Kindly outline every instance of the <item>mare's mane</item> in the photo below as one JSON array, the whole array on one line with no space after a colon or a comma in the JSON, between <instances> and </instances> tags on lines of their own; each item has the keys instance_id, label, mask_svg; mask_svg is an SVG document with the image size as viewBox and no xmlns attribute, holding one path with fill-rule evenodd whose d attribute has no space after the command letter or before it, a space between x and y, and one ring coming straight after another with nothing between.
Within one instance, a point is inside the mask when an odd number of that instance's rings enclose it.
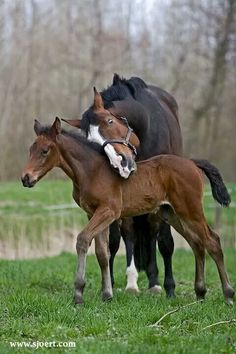
<instances>
[{"instance_id":1,"label":"mare's mane","mask_svg":"<svg viewBox=\"0 0 236 354\"><path fill-rule=\"evenodd\" d=\"M113 105L113 101L121 101L130 98L136 99L137 94L139 90L143 89L148 88L147 84L139 77L132 77L129 79L121 78L118 74L114 74L113 82L112 85L102 91L101 94L104 104L105 109L110 109ZM93 111L93 106L92 106L83 113L81 123L81 128L87 135L90 124L97 125L97 120L96 115Z\"/></svg>"},{"instance_id":2,"label":"mare's mane","mask_svg":"<svg viewBox=\"0 0 236 354\"><path fill-rule=\"evenodd\" d=\"M118 101L123 100L127 98L132 97L135 99L139 90L143 89L148 88L147 84L140 78L138 77L132 77L128 80L124 78L119 77L119 75L115 74L114 76L112 85L105 89L101 92L101 95L103 99L105 108L109 108L112 107L112 101Z\"/></svg>"}]
</instances>

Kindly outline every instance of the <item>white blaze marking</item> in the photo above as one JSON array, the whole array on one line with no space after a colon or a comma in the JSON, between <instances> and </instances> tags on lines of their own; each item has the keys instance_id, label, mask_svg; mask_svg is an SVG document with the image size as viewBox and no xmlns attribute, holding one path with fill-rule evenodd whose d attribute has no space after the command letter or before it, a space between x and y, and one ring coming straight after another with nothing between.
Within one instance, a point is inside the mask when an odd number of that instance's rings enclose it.
<instances>
[{"instance_id":1,"label":"white blaze marking","mask_svg":"<svg viewBox=\"0 0 236 354\"><path fill-rule=\"evenodd\" d=\"M138 273L136 269L133 256L132 257L131 263L130 265L127 269L126 273L127 277L127 283L126 290L134 290L138 292L139 292L139 289L137 283L138 277Z\"/></svg>"},{"instance_id":2,"label":"white blaze marking","mask_svg":"<svg viewBox=\"0 0 236 354\"><path fill-rule=\"evenodd\" d=\"M126 179L134 169L130 170L129 170L127 166L125 167L121 166L122 157L116 153L116 152L114 148L111 144L107 144L104 149L104 150L108 157L110 162L113 167L118 169L121 176ZM106 141L101 135L99 131L99 127L94 125L90 125L88 136L88 140L95 142L101 145L102 146L105 142Z\"/></svg>"}]
</instances>

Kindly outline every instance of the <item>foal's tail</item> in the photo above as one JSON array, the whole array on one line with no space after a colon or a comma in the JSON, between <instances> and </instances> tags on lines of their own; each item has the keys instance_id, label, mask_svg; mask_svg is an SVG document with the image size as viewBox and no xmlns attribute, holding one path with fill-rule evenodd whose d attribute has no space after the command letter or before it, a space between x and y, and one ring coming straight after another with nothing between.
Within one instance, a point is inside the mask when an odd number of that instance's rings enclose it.
<instances>
[{"instance_id":1,"label":"foal's tail","mask_svg":"<svg viewBox=\"0 0 236 354\"><path fill-rule=\"evenodd\" d=\"M216 201L223 206L229 206L231 199L226 187L224 183L221 175L219 171L216 167L206 160L200 159L191 159L196 165L199 168L204 171L205 174L208 178L210 182L213 196Z\"/></svg>"}]
</instances>

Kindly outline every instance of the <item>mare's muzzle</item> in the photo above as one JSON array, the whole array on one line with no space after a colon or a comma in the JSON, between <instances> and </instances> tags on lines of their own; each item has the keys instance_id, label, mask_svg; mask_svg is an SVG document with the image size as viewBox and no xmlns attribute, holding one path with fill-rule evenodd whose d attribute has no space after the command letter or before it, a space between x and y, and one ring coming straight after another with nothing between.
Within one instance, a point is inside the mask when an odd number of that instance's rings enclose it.
<instances>
[{"instance_id":1,"label":"mare's muzzle","mask_svg":"<svg viewBox=\"0 0 236 354\"><path fill-rule=\"evenodd\" d=\"M136 168L136 164L135 162L132 158L128 157L124 156L126 155L121 154L122 159L121 161L121 165L123 168L127 167L131 172L135 171L137 167Z\"/></svg>"},{"instance_id":2,"label":"mare's muzzle","mask_svg":"<svg viewBox=\"0 0 236 354\"><path fill-rule=\"evenodd\" d=\"M134 159L133 159L122 154L120 156L122 157L121 164L121 168L119 168L119 171L120 175L124 178L128 178L135 170L136 172L137 167L135 162Z\"/></svg>"}]
</instances>

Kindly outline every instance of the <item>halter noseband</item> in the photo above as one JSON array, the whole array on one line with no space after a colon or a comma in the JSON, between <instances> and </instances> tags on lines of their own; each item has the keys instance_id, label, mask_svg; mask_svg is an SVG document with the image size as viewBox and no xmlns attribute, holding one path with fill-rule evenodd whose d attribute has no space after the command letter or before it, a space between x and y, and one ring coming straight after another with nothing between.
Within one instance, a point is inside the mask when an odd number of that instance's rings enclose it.
<instances>
[{"instance_id":1,"label":"halter noseband","mask_svg":"<svg viewBox=\"0 0 236 354\"><path fill-rule=\"evenodd\" d=\"M125 138L126 139L109 139L104 142L102 146L104 150L107 144L121 144L126 146L130 148L133 152L136 157L137 155L137 151L134 145L129 141L133 130L129 125L127 118L123 116L118 117L113 114L110 112L112 115L118 119L122 120L125 124L128 130L127 129L127 134Z\"/></svg>"}]
</instances>

